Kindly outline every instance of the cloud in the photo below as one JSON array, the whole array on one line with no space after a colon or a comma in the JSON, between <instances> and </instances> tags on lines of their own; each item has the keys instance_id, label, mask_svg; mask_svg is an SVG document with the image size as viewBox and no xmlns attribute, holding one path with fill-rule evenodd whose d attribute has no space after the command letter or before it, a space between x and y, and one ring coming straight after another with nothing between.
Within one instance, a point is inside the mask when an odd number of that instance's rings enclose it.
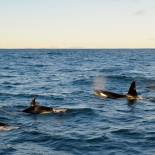
<instances>
[{"instance_id":1,"label":"cloud","mask_svg":"<svg viewBox=\"0 0 155 155\"><path fill-rule=\"evenodd\" d=\"M149 39L148 37L148 40L153 41L155 41L155 38L154 37L150 37Z\"/></svg>"},{"instance_id":2,"label":"cloud","mask_svg":"<svg viewBox=\"0 0 155 155\"><path fill-rule=\"evenodd\" d=\"M138 10L133 13L133 15L137 16L141 16L145 15L147 11L143 9L139 10Z\"/></svg>"}]
</instances>

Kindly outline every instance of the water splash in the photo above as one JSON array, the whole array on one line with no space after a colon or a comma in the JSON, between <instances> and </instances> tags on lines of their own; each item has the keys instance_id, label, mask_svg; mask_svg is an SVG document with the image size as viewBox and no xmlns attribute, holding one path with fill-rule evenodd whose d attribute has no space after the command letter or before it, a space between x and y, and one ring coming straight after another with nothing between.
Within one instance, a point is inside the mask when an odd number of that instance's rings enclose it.
<instances>
[{"instance_id":1,"label":"water splash","mask_svg":"<svg viewBox=\"0 0 155 155\"><path fill-rule=\"evenodd\" d=\"M93 90L104 89L105 89L106 79L105 77L101 76L97 76L94 81L93 84Z\"/></svg>"}]
</instances>

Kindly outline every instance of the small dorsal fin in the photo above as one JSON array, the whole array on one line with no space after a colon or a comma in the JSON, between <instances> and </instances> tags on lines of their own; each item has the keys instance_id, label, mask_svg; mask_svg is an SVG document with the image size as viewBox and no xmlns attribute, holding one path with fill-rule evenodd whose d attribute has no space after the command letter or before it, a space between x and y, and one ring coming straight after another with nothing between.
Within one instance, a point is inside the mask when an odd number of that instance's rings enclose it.
<instances>
[{"instance_id":1,"label":"small dorsal fin","mask_svg":"<svg viewBox=\"0 0 155 155\"><path fill-rule=\"evenodd\" d=\"M36 98L37 97L33 97L32 101L31 102L31 106L33 107L37 105L36 100L35 102Z\"/></svg>"},{"instance_id":2,"label":"small dorsal fin","mask_svg":"<svg viewBox=\"0 0 155 155\"><path fill-rule=\"evenodd\" d=\"M133 80L128 91L128 95L135 96L137 96L136 86L136 82L134 81Z\"/></svg>"}]
</instances>

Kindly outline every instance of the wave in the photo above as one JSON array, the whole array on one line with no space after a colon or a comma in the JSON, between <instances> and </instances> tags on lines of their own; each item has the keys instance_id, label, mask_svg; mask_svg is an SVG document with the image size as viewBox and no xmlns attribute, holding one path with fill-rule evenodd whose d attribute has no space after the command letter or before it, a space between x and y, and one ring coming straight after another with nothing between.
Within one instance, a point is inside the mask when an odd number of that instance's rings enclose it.
<instances>
[{"instance_id":1,"label":"wave","mask_svg":"<svg viewBox=\"0 0 155 155\"><path fill-rule=\"evenodd\" d=\"M58 100L64 100L64 97L52 95L40 94L28 94L22 93L18 94L8 93L0 93L0 96L11 97L17 97L22 98L20 97L25 98L33 98L34 96L37 97L49 99Z\"/></svg>"},{"instance_id":2,"label":"wave","mask_svg":"<svg viewBox=\"0 0 155 155\"><path fill-rule=\"evenodd\" d=\"M3 75L2 73L1 78L13 78L18 76L15 75Z\"/></svg>"},{"instance_id":3,"label":"wave","mask_svg":"<svg viewBox=\"0 0 155 155\"><path fill-rule=\"evenodd\" d=\"M91 85L92 83L92 81L88 79L82 78L81 79L75 80L71 83L74 85L79 85L77 86L82 85Z\"/></svg>"}]
</instances>

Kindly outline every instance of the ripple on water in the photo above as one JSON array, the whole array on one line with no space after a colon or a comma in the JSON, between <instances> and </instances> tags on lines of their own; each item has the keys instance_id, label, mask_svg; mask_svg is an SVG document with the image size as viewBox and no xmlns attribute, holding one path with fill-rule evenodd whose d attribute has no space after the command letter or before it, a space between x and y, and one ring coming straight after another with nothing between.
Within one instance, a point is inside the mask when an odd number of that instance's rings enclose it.
<instances>
[{"instance_id":1,"label":"ripple on water","mask_svg":"<svg viewBox=\"0 0 155 155\"><path fill-rule=\"evenodd\" d=\"M106 50L101 49L97 50L93 49L89 50L74 50L65 49L67 50L38 49L34 50L28 49L0 50L0 70L1 68L0 84L1 88L0 93L0 121L20 128L6 132L1 132L0 145L0 154L4 154L9 155L14 154L18 155L25 154L34 154L38 155L49 154L60 155L86 154L94 155L98 154L113 155L117 154L122 155L152 155L155 151L155 123L154 112L155 108L154 101L155 103L153 86L155 74L154 63L155 57L154 50L135 49L113 50L112 49ZM127 92L130 83L133 79L137 81L137 91L144 99L131 104L124 100L101 99L93 95L92 90L93 80L100 75L105 81L105 85L109 90L119 92ZM41 105L64 108L69 108L68 112L58 115L54 114L46 115L30 115L22 112L29 104L34 95L37 96L37 100ZM100 88L104 88L103 84L99 82Z\"/></svg>"}]
</instances>

